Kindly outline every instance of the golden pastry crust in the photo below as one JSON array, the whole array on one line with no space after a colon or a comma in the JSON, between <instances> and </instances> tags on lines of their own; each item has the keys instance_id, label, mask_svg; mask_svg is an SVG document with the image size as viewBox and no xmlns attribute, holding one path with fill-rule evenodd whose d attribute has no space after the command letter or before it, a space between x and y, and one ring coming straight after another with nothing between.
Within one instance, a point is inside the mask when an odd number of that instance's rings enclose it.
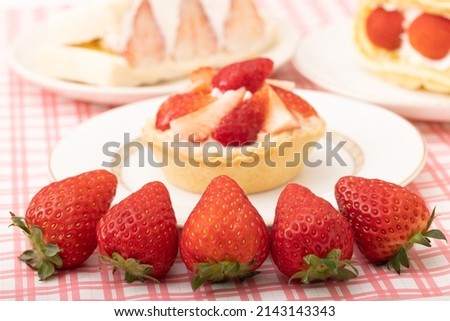
<instances>
[{"instance_id":1,"label":"golden pastry crust","mask_svg":"<svg viewBox=\"0 0 450 321\"><path fill-rule=\"evenodd\" d=\"M211 141L203 142L189 155L186 148L175 151L171 144L174 140L175 133L170 130L160 131L154 127L155 119L149 119L143 130L143 138L148 142L152 142L154 154L160 161L167 156L168 165L161 168L170 182L183 189L196 193L201 193L213 178L219 175L227 175L236 180L246 193L255 193L275 188L286 183L298 175L303 165L302 163L303 149L306 144L316 141L322 137L325 131L325 121L318 116L313 116L304 120L301 129L293 130L267 136L264 132L259 134L257 144L249 145L242 147L219 147L220 154L212 155L218 148L212 147L208 153L204 153L206 144L217 146L221 144ZM267 143L269 137L272 147L264 147L269 145L263 143L265 139ZM176 160L180 160L185 166L176 165Z\"/></svg>"},{"instance_id":2,"label":"golden pastry crust","mask_svg":"<svg viewBox=\"0 0 450 321\"><path fill-rule=\"evenodd\" d=\"M376 46L369 40L366 30L366 20L373 9L380 6L386 6L394 8L400 11L415 8L420 10L425 13L437 14L443 16L450 17L450 2L445 0L436 0L432 1L426 0L360 0L355 19L354 28L354 42L360 53L361 62L364 67L391 82L410 89L424 89L434 92L450 94L450 68L443 70L439 70L428 65L422 64L414 64L403 57L399 51L389 51Z\"/></svg>"}]
</instances>

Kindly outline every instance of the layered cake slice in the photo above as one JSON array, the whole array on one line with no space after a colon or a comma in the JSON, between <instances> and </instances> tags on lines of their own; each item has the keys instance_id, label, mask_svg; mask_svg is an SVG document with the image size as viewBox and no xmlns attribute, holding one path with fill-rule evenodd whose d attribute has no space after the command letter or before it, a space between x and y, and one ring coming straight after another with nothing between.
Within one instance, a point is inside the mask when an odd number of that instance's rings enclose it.
<instances>
[{"instance_id":1,"label":"layered cake slice","mask_svg":"<svg viewBox=\"0 0 450 321\"><path fill-rule=\"evenodd\" d=\"M155 118L149 119L143 130L143 136L146 141L152 144L154 153L161 163L163 172L171 183L188 191L201 193L213 178L219 175L227 175L235 179L248 194L271 189L281 185L296 177L302 168L302 158L308 143L313 142L321 138L325 130L325 123L312 106L293 91L294 84L286 81L267 79L273 68L273 62L266 58L257 58L231 64L220 69L205 67L198 69L191 74L191 84L187 91L170 96L162 103Z\"/></svg>"}]
</instances>

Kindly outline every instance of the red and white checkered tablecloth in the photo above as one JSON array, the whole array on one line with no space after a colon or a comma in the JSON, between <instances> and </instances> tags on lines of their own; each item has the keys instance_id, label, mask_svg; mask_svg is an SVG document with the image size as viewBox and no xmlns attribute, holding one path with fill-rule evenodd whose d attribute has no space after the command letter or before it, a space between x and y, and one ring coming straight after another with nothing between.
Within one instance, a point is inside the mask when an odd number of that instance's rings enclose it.
<instances>
[{"instance_id":1,"label":"red and white checkered tablecloth","mask_svg":"<svg viewBox=\"0 0 450 321\"><path fill-rule=\"evenodd\" d=\"M63 272L45 282L38 280L34 272L16 258L28 245L26 239L18 229L10 228L10 210L20 215L24 213L30 199L40 188L49 183L48 156L53 147L63 135L84 121L110 108L72 100L47 91L20 78L8 69L5 59L7 50L16 35L64 7L65 6L44 5L4 9L0 14L0 225L0 300L348 300L407 299L446 296L450 296L450 251L447 242L435 241L433 248L415 247L412 251L411 267L399 276L383 267L367 265L358 252L355 259L360 259L360 277L343 283L330 282L305 286L288 284L287 279L277 271L270 258L262 265L260 274L241 283L207 284L193 293L190 286L190 275L179 257L168 275L158 285L152 282L127 284L121 280L120 274L112 275L110 269L102 268L97 255L93 254L83 266L75 270ZM440 215L434 224L450 237L450 123L413 122L424 136L429 153L425 168L409 187L422 195L431 208L436 206ZM354 0L266 0L259 2L261 9L278 16L284 16L294 24L299 34L303 35L316 28L350 16L354 10ZM289 63L276 73L278 77L294 80L301 88L316 88L313 84L297 73L292 64Z\"/></svg>"}]
</instances>

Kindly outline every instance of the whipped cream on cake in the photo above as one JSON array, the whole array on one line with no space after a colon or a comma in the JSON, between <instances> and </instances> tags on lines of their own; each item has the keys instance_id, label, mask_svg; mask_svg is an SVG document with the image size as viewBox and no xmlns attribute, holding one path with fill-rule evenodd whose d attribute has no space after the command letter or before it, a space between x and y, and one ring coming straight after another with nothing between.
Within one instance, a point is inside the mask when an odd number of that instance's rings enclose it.
<instances>
[{"instance_id":1,"label":"whipped cream on cake","mask_svg":"<svg viewBox=\"0 0 450 321\"><path fill-rule=\"evenodd\" d=\"M277 40L277 33L273 23L262 18L257 10L253 0L232 0L222 1L218 9L213 6L213 1L187 0L102 0L68 11L49 21L46 27L48 37L43 42L38 61L38 69L46 75L61 79L102 86L128 86L147 85L183 77L203 65L222 66L233 61L245 59L258 55L273 46ZM220 10L220 19L216 18Z\"/></svg>"}]
</instances>

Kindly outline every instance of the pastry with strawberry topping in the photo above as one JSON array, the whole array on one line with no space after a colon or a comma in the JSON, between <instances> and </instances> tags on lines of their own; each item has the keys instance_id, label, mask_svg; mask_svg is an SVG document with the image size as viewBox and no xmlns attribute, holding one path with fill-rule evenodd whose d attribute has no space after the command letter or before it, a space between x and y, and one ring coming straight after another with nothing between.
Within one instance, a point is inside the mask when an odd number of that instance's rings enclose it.
<instances>
[{"instance_id":1,"label":"pastry with strawberry topping","mask_svg":"<svg viewBox=\"0 0 450 321\"><path fill-rule=\"evenodd\" d=\"M97 247L96 226L104 214L108 211L116 193L118 182L115 175L105 170L92 170L54 182L44 187L33 196L23 218L11 213L12 225L20 228L28 238L32 248L25 251L19 256L20 260L25 262L31 269L36 270L40 280L45 280L52 276L56 271L75 268L79 266L89 258Z\"/></svg>"},{"instance_id":2,"label":"pastry with strawberry topping","mask_svg":"<svg viewBox=\"0 0 450 321\"><path fill-rule=\"evenodd\" d=\"M355 25L355 40L364 66L388 80L402 86L413 89L423 89L435 92L450 93L450 2L439 0L422 1L418 0L360 0Z\"/></svg>"},{"instance_id":3,"label":"pastry with strawberry topping","mask_svg":"<svg viewBox=\"0 0 450 321\"><path fill-rule=\"evenodd\" d=\"M39 53L38 66L39 71L48 76L60 79L101 86L129 86L148 85L184 77L188 75L190 71L203 65L222 66L230 62L254 57L269 49L276 44L278 36L275 24L260 15L253 0L231 0L223 1L205 0L98 0L68 11L50 20L44 27L41 49Z\"/></svg>"},{"instance_id":4,"label":"pastry with strawberry topping","mask_svg":"<svg viewBox=\"0 0 450 321\"><path fill-rule=\"evenodd\" d=\"M160 107L155 118L149 119L143 130L143 138L152 145L155 156L161 161L163 171L170 182L179 187L192 192L201 193L213 178L220 175L226 175L236 180L246 193L254 193L278 187L294 178L302 167L302 156L310 142L314 142L321 138L325 130L325 123L312 106L293 91L294 83L268 78L273 69L273 62L266 58L257 58L231 64L220 69L205 67L193 72L191 76L192 83L185 92L175 94L167 98Z\"/></svg>"}]
</instances>

